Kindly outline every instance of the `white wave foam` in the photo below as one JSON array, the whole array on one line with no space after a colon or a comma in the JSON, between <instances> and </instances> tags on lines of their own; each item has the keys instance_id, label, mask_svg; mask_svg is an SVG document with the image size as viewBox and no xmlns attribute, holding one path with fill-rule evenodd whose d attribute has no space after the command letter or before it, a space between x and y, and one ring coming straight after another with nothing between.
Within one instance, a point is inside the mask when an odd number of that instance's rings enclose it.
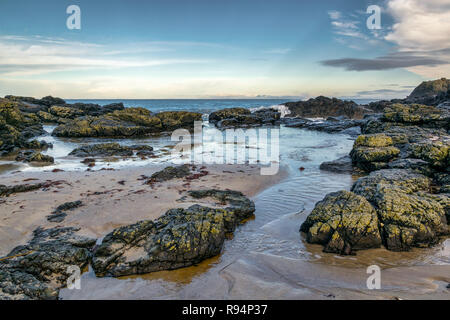
<instances>
[{"instance_id":1,"label":"white wave foam","mask_svg":"<svg viewBox=\"0 0 450 320\"><path fill-rule=\"evenodd\" d=\"M250 108L250 110L252 113L260 110L269 109L275 110L281 113L280 117L283 118L287 115L289 115L291 112L288 107L287 107L284 105L274 105L272 106L267 106L269 107L263 106L254 108Z\"/></svg>"}]
</instances>

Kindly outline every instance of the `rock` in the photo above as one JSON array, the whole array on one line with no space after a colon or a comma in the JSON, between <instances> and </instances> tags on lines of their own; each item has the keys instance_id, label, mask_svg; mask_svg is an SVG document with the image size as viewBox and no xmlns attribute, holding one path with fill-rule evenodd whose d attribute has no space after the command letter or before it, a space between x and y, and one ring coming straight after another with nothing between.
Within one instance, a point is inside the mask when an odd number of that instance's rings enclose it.
<instances>
[{"instance_id":1,"label":"rock","mask_svg":"<svg viewBox=\"0 0 450 320\"><path fill-rule=\"evenodd\" d=\"M400 150L397 148L392 146L384 147L361 147L356 146L352 150L350 154L352 161L354 165L361 169L369 172L374 170L378 170L387 167L389 161L393 160L395 158L400 154Z\"/></svg>"},{"instance_id":2,"label":"rock","mask_svg":"<svg viewBox=\"0 0 450 320\"><path fill-rule=\"evenodd\" d=\"M222 120L226 119L230 119L238 117L239 116L248 115L252 114L250 110L245 108L228 108L220 110L211 113L209 116L209 122L214 123L214 124Z\"/></svg>"},{"instance_id":3,"label":"rock","mask_svg":"<svg viewBox=\"0 0 450 320\"><path fill-rule=\"evenodd\" d=\"M59 206L53 211L51 215L47 216L47 220L51 222L58 222L58 223L63 221L67 215L66 211L69 211L78 208L83 205L82 201L78 200L78 201L71 202L67 202Z\"/></svg>"},{"instance_id":4,"label":"rock","mask_svg":"<svg viewBox=\"0 0 450 320\"><path fill-rule=\"evenodd\" d=\"M384 134L371 134L367 135L359 135L354 144L354 146L375 147L386 147L391 146L393 145L393 141L391 137L387 136Z\"/></svg>"},{"instance_id":5,"label":"rock","mask_svg":"<svg viewBox=\"0 0 450 320\"><path fill-rule=\"evenodd\" d=\"M344 133L344 131L353 128L358 127L366 122L362 120L354 120L350 119L338 120L315 121L311 120L298 118L294 120L291 118L284 118L283 121L287 127L304 128L310 130L321 131L331 133L338 133L336 132ZM353 132L356 129L352 129Z\"/></svg>"},{"instance_id":6,"label":"rock","mask_svg":"<svg viewBox=\"0 0 450 320\"><path fill-rule=\"evenodd\" d=\"M149 110L142 108L127 108L122 110L118 110L101 116L90 116L80 117L59 126L53 131L52 135L63 137L129 137L140 136L168 131L178 128L190 128L194 126L194 121L201 119L201 114L181 111L164 113L157 115L152 114Z\"/></svg>"},{"instance_id":7,"label":"rock","mask_svg":"<svg viewBox=\"0 0 450 320\"><path fill-rule=\"evenodd\" d=\"M424 141L420 143L414 143L409 146L412 156L412 157L416 158L421 159L428 162L431 166L444 169L450 167L450 151L450 139L444 143L440 141Z\"/></svg>"},{"instance_id":8,"label":"rock","mask_svg":"<svg viewBox=\"0 0 450 320\"><path fill-rule=\"evenodd\" d=\"M147 184L151 184L151 183L168 181L173 179L182 178L189 176L191 173L191 169L189 165L185 164L184 165L176 166L169 166L160 171L154 173L146 182Z\"/></svg>"},{"instance_id":9,"label":"rock","mask_svg":"<svg viewBox=\"0 0 450 320\"><path fill-rule=\"evenodd\" d=\"M407 158L405 159L401 159L395 160L389 163L388 166L389 169L405 169L409 170L428 176L432 176L434 172L433 170L427 162L419 159L413 159Z\"/></svg>"},{"instance_id":10,"label":"rock","mask_svg":"<svg viewBox=\"0 0 450 320\"><path fill-rule=\"evenodd\" d=\"M378 219L375 210L365 198L348 191L342 191L329 194L322 201L318 202L313 210L301 227L300 231L307 233L307 242L321 244L325 246L324 251L342 254L350 254L355 250L373 248L378 248L381 244L381 238L378 226Z\"/></svg>"},{"instance_id":11,"label":"rock","mask_svg":"<svg viewBox=\"0 0 450 320\"><path fill-rule=\"evenodd\" d=\"M336 160L325 162L320 165L320 169L323 170L338 173L351 173L353 172L353 168L351 158L350 156L345 156Z\"/></svg>"},{"instance_id":12,"label":"rock","mask_svg":"<svg viewBox=\"0 0 450 320\"><path fill-rule=\"evenodd\" d=\"M409 188L402 187L386 184L379 184L372 199L383 227L384 241L387 249L397 251L404 251L409 250L413 247L418 247L429 246L437 243L441 235L445 235L449 233L444 209L440 203L425 193L419 193L415 194L411 193Z\"/></svg>"},{"instance_id":13,"label":"rock","mask_svg":"<svg viewBox=\"0 0 450 320\"><path fill-rule=\"evenodd\" d=\"M75 233L80 229L72 228L63 228L43 229L39 228L34 231L32 240L26 245L16 247L4 258L0 262L0 299L58 299L59 288L66 286L66 281L72 273L67 268L76 266L81 269L87 266L91 255L90 250L95 244L96 240L80 236Z\"/></svg>"},{"instance_id":14,"label":"rock","mask_svg":"<svg viewBox=\"0 0 450 320\"><path fill-rule=\"evenodd\" d=\"M133 156L133 151L130 147L122 146L117 143L101 143L103 144L86 145L75 149L69 153L69 156L84 157L100 157L121 156Z\"/></svg>"},{"instance_id":15,"label":"rock","mask_svg":"<svg viewBox=\"0 0 450 320\"><path fill-rule=\"evenodd\" d=\"M102 243L95 251L91 262L97 276L119 276L145 273L163 270L170 270L193 265L220 253L227 233L233 232L239 222L251 216L254 210L250 211L232 205L227 208L209 208L198 205L194 205L186 209L171 209L163 216L154 221L141 221L135 224L121 227L106 235Z\"/></svg>"},{"instance_id":16,"label":"rock","mask_svg":"<svg viewBox=\"0 0 450 320\"><path fill-rule=\"evenodd\" d=\"M385 169L372 172L367 176L358 179L352 187L351 191L366 198L369 202L373 202L376 196L378 185L390 185L400 187L407 193L413 193L419 191L427 191L430 189L431 179L425 176L409 170L399 169Z\"/></svg>"},{"instance_id":17,"label":"rock","mask_svg":"<svg viewBox=\"0 0 450 320\"><path fill-rule=\"evenodd\" d=\"M162 127L164 131L172 131L176 129L181 128L189 129L194 127L194 121L202 121L202 115L201 113L182 111L170 111L166 112L161 112L154 115L161 120Z\"/></svg>"},{"instance_id":18,"label":"rock","mask_svg":"<svg viewBox=\"0 0 450 320\"><path fill-rule=\"evenodd\" d=\"M410 125L416 124L425 126L438 128L448 126L450 119L450 113L444 111L435 107L417 104L406 105L404 104L394 104L389 107L385 108L383 114L383 120L389 122L409 124Z\"/></svg>"},{"instance_id":19,"label":"rock","mask_svg":"<svg viewBox=\"0 0 450 320\"><path fill-rule=\"evenodd\" d=\"M25 192L32 191L45 187L45 183L37 183L35 184L24 184L16 185L12 186L0 185L0 196L5 197L7 197L12 194Z\"/></svg>"},{"instance_id":20,"label":"rock","mask_svg":"<svg viewBox=\"0 0 450 320\"><path fill-rule=\"evenodd\" d=\"M417 103L435 106L446 101L450 100L450 80L444 78L436 80L423 82L417 87L413 91L405 100L406 102L411 103Z\"/></svg>"},{"instance_id":21,"label":"rock","mask_svg":"<svg viewBox=\"0 0 450 320\"><path fill-rule=\"evenodd\" d=\"M50 156L46 155L43 155L42 153L34 151L35 150L21 150L23 151L19 151L19 152L15 159L16 161L29 162L49 163L50 164L54 163L54 158Z\"/></svg>"},{"instance_id":22,"label":"rock","mask_svg":"<svg viewBox=\"0 0 450 320\"><path fill-rule=\"evenodd\" d=\"M292 102L285 103L285 105L291 112L287 117L301 117L318 118L316 117L325 118L331 116L345 116L349 118L362 119L365 114L374 112L372 110L356 104L355 102L320 96L306 101Z\"/></svg>"}]
</instances>

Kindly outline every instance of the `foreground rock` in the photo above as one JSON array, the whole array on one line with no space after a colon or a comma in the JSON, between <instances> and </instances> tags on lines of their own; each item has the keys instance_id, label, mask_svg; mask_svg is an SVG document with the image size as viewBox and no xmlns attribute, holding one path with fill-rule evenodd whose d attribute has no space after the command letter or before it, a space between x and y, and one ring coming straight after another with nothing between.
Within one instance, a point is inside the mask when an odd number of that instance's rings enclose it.
<instances>
[{"instance_id":1,"label":"foreground rock","mask_svg":"<svg viewBox=\"0 0 450 320\"><path fill-rule=\"evenodd\" d=\"M323 201L319 202L301 227L301 231L306 232L308 242L321 244L325 246L324 251L345 254L349 254L354 249L364 247L355 245L355 241L350 235L368 248L377 246L382 242L387 249L395 251L407 251L414 247L426 247L436 244L442 236L449 235L448 217L450 205L450 199L447 194L430 194L432 179L414 171L402 169L375 170L368 176L358 179L352 187L351 192L343 191L327 195ZM361 225L355 226L352 222L363 223L371 232L361 232ZM377 223L367 225L367 220L377 218ZM374 241L376 233L380 235L380 241Z\"/></svg>"},{"instance_id":2,"label":"foreground rock","mask_svg":"<svg viewBox=\"0 0 450 320\"><path fill-rule=\"evenodd\" d=\"M191 193L195 198L212 197L230 204L225 208L211 208L198 205L192 206L187 209L174 209L167 211L165 215L154 221L143 221L116 229L105 237L101 245L96 249L92 260L92 264L97 276L119 276L175 269L192 265L219 254L221 250L227 233L233 232L237 225L242 221L252 216L255 209L254 204L239 192L211 190L205 190Z\"/></svg>"},{"instance_id":3,"label":"foreground rock","mask_svg":"<svg viewBox=\"0 0 450 320\"><path fill-rule=\"evenodd\" d=\"M362 170L369 171L386 168L388 163L400 154L400 150L393 146L393 139L383 134L373 134L371 135L360 135L356 140L353 148L350 154L353 163Z\"/></svg>"},{"instance_id":4,"label":"foreground rock","mask_svg":"<svg viewBox=\"0 0 450 320\"><path fill-rule=\"evenodd\" d=\"M338 159L331 161L327 162L323 162L320 166L320 169L326 171L338 173L351 173L353 172L353 168L352 161L350 156L345 156Z\"/></svg>"},{"instance_id":5,"label":"foreground rock","mask_svg":"<svg viewBox=\"0 0 450 320\"><path fill-rule=\"evenodd\" d=\"M119 157L133 156L134 152L141 152L142 155L145 150L149 155L153 150L152 146L142 145L122 146L117 143L103 143L101 144L87 145L75 149L69 153L70 156L81 157L104 157L121 156Z\"/></svg>"},{"instance_id":6,"label":"foreground rock","mask_svg":"<svg viewBox=\"0 0 450 320\"><path fill-rule=\"evenodd\" d=\"M96 240L75 235L78 229L72 228L54 228L52 229L38 229L34 231L33 239L27 245L16 247L5 257L0 262L0 299L57 299L60 288L66 286L66 281L72 274L69 267L78 267L81 269L88 265L90 257L90 250L95 244Z\"/></svg>"},{"instance_id":7,"label":"foreground rock","mask_svg":"<svg viewBox=\"0 0 450 320\"><path fill-rule=\"evenodd\" d=\"M78 200L78 201L71 202L67 202L63 204L58 206L52 213L51 215L47 216L47 220L51 222L62 222L65 218L67 216L67 212L73 210L82 206L83 205L82 201Z\"/></svg>"},{"instance_id":8,"label":"foreground rock","mask_svg":"<svg viewBox=\"0 0 450 320\"><path fill-rule=\"evenodd\" d=\"M341 191L334 193L328 194L325 199L316 204L314 209L302 225L300 230L307 233L307 241L311 243L317 243L325 246L324 251L342 254L350 254L355 250L373 248L378 248L381 244L381 238L378 226L378 219L375 210L365 198L348 191Z\"/></svg>"}]
</instances>

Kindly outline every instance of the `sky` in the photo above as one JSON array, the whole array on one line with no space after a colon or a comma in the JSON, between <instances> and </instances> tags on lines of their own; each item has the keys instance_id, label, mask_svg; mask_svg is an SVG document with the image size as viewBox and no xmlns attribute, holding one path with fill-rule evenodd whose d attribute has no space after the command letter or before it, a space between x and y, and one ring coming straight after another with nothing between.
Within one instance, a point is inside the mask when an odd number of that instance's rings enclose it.
<instances>
[{"instance_id":1,"label":"sky","mask_svg":"<svg viewBox=\"0 0 450 320\"><path fill-rule=\"evenodd\" d=\"M289 0L95 0L0 0L0 97L9 94L39 97L50 95L71 99L266 98L307 98L321 95L345 98L405 98L421 81L450 76L450 0L331 0L311 1ZM65 11L73 4L80 8L81 29L68 29L67 20L71 15ZM370 5L380 6L380 29L370 30L365 22L372 15L366 11Z\"/></svg>"}]
</instances>

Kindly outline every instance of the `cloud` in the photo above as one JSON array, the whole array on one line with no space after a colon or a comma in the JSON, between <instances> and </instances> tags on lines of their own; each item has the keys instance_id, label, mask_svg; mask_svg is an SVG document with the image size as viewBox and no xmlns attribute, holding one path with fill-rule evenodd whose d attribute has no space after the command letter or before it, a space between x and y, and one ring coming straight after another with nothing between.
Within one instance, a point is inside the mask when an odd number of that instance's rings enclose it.
<instances>
[{"instance_id":1,"label":"cloud","mask_svg":"<svg viewBox=\"0 0 450 320\"><path fill-rule=\"evenodd\" d=\"M338 11L329 11L328 14L331 20L331 24L333 28L333 32L338 35L343 36L361 38L367 38L364 34L360 32L359 27L360 21L356 20L352 20L344 17L342 13Z\"/></svg>"},{"instance_id":2,"label":"cloud","mask_svg":"<svg viewBox=\"0 0 450 320\"><path fill-rule=\"evenodd\" d=\"M392 69L413 67L418 66L435 66L447 64L448 60L441 60L431 56L410 54L411 53L394 53L389 55L379 57L372 59L350 58L335 59L320 61L323 66L339 67L346 69L344 70L353 71L389 70Z\"/></svg>"},{"instance_id":3,"label":"cloud","mask_svg":"<svg viewBox=\"0 0 450 320\"><path fill-rule=\"evenodd\" d=\"M385 39L395 43L403 50L433 50L450 48L450 0L390 0L387 4L387 13L391 14L396 21L392 27L392 31L386 35Z\"/></svg>"},{"instance_id":4,"label":"cloud","mask_svg":"<svg viewBox=\"0 0 450 320\"><path fill-rule=\"evenodd\" d=\"M120 50L96 44L67 41L63 39L56 38L12 36L0 36L0 74L4 76L25 76L42 74L56 72L101 69L142 68L164 65L183 64L199 64L212 62L204 59L180 58L158 58L141 55L140 57L120 57L124 52ZM142 45L136 49L135 53L152 52L152 49L158 51L162 44L159 42L158 47L146 46ZM130 48L127 52L128 54L134 49Z\"/></svg>"}]
</instances>

